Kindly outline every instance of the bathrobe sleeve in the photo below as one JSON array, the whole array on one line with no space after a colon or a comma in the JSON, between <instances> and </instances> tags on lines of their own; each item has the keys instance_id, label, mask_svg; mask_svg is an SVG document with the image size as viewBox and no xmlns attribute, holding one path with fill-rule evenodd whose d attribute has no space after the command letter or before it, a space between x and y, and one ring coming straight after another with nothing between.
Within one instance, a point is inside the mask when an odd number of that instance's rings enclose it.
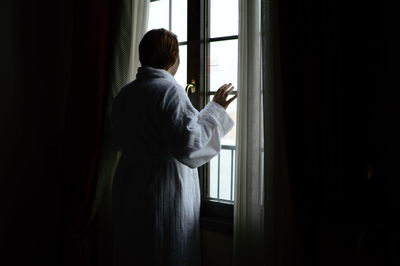
<instances>
[{"instance_id":1,"label":"bathrobe sleeve","mask_svg":"<svg viewBox=\"0 0 400 266\"><path fill-rule=\"evenodd\" d=\"M222 106L212 101L207 104L204 109L199 112L195 109L181 87L176 84L168 88L162 99L161 107L162 119L162 130L169 150L180 162L192 168L198 167L206 163L219 153L221 148L221 138L232 129L234 123Z\"/></svg>"}]
</instances>

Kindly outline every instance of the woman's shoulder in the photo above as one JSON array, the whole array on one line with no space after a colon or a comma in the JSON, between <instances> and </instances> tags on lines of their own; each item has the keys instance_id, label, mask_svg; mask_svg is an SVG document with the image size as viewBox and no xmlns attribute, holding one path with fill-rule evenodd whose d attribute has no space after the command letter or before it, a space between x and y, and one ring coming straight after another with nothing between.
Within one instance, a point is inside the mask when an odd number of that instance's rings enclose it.
<instances>
[{"instance_id":1,"label":"woman's shoulder","mask_svg":"<svg viewBox=\"0 0 400 266\"><path fill-rule=\"evenodd\" d=\"M139 102L143 104L150 102L157 104L173 103L177 104L185 101L185 97L187 97L184 91L184 88L175 81L174 78L162 77L155 78L137 79L125 85L115 99L114 104L118 104L119 103L123 105L127 103Z\"/></svg>"},{"instance_id":2,"label":"woman's shoulder","mask_svg":"<svg viewBox=\"0 0 400 266\"><path fill-rule=\"evenodd\" d=\"M168 97L177 96L175 97L180 97L184 95L184 90L182 86L177 83L174 79L164 78L158 78L149 81L146 87L154 93L155 93L161 96Z\"/></svg>"}]
</instances>

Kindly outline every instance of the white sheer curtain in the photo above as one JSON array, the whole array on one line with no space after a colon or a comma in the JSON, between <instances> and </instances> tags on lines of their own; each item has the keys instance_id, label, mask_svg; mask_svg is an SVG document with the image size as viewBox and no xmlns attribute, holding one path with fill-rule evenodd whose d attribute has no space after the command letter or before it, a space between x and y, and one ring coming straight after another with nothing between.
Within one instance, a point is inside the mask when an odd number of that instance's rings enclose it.
<instances>
[{"instance_id":1,"label":"white sheer curtain","mask_svg":"<svg viewBox=\"0 0 400 266\"><path fill-rule=\"evenodd\" d=\"M128 77L128 81L135 79L136 75L137 69L140 65L138 50L139 52L139 44L143 36L147 30L148 21L149 13L149 8L150 0L141 0L139 1L132 1L132 11L133 25L131 33L131 39L132 37L131 45L129 66Z\"/></svg>"},{"instance_id":2,"label":"white sheer curtain","mask_svg":"<svg viewBox=\"0 0 400 266\"><path fill-rule=\"evenodd\" d=\"M237 146L236 199L234 219L234 265L269 265L274 266L295 265L295 242L293 220L291 216L290 188L286 155L283 106L284 101L281 83L280 66L278 0L240 0L239 55L239 70L238 129Z\"/></svg>"},{"instance_id":3,"label":"white sheer curtain","mask_svg":"<svg viewBox=\"0 0 400 266\"><path fill-rule=\"evenodd\" d=\"M264 241L264 217L263 172L263 106L261 75L261 40L260 17L260 0L249 1L245 0L239 0L239 67L238 110L237 154L236 161L236 193L234 215L234 265L263 265Z\"/></svg>"}]
</instances>

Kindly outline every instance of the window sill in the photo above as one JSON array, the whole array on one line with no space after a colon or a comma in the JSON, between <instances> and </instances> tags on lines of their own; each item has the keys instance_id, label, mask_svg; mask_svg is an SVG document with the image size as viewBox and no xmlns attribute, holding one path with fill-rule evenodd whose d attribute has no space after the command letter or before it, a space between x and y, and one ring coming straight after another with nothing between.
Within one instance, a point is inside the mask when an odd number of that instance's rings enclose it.
<instances>
[{"instance_id":1,"label":"window sill","mask_svg":"<svg viewBox=\"0 0 400 266\"><path fill-rule=\"evenodd\" d=\"M207 200L202 200L200 220L201 229L212 231L229 235L233 235L233 211L234 205L232 204L213 201Z\"/></svg>"}]
</instances>

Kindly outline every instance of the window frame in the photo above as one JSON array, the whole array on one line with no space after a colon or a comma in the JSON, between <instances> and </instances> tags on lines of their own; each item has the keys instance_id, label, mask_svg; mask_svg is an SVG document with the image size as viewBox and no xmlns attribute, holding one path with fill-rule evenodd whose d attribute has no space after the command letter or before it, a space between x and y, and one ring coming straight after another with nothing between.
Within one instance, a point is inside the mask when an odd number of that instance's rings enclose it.
<instances>
[{"instance_id":1,"label":"window frame","mask_svg":"<svg viewBox=\"0 0 400 266\"><path fill-rule=\"evenodd\" d=\"M208 96L215 94L215 92L205 91L209 86L209 80L207 76L207 66L209 47L210 42L215 41L220 41L234 39L238 39L238 36L231 36L216 38L209 38L209 20L208 15L210 14L209 5L209 0L193 0L188 1L187 10L188 17L187 28L187 58L191 60L187 60L187 81L196 80L197 93L188 93L189 98L196 109L201 110L207 103ZM225 202L222 200L213 200L207 198L208 190L208 181L209 165L208 163L198 168L201 191L201 211L200 216L201 228L207 230L215 231L229 235L233 235L233 222L234 202Z\"/></svg>"}]
</instances>

